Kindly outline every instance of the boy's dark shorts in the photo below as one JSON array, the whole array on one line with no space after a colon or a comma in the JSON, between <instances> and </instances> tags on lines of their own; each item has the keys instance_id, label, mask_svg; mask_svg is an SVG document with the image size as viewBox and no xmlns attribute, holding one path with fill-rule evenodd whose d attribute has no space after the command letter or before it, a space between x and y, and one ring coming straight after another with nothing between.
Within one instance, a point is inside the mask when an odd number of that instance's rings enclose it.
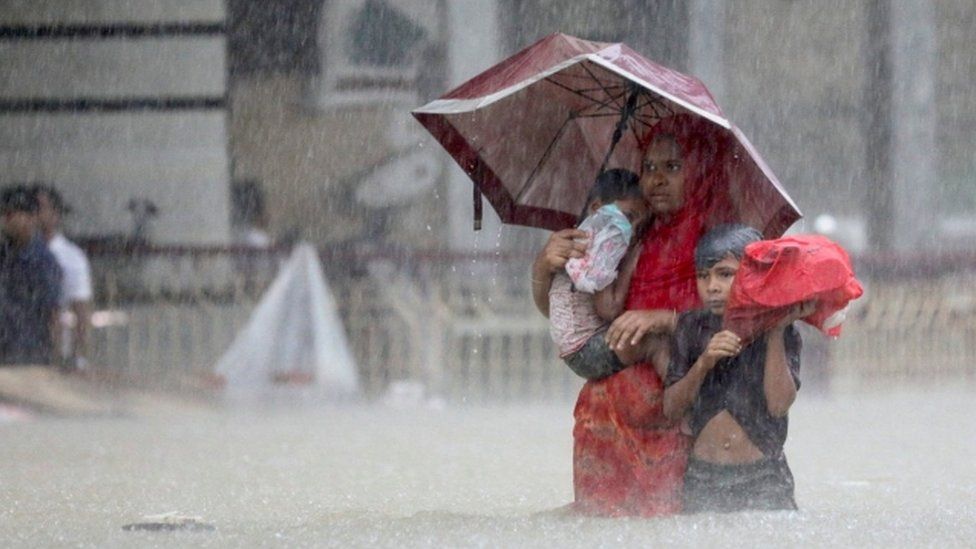
<instances>
[{"instance_id":1,"label":"boy's dark shorts","mask_svg":"<svg viewBox=\"0 0 976 549\"><path fill-rule=\"evenodd\" d=\"M622 370L626 367L617 356L615 352L610 349L605 340L605 331L601 331L591 337L579 350L563 359L570 369L579 376L589 380L605 378Z\"/></svg>"},{"instance_id":2,"label":"boy's dark shorts","mask_svg":"<svg viewBox=\"0 0 976 549\"><path fill-rule=\"evenodd\" d=\"M794 480L784 455L773 458L766 458L754 463L739 465L725 465L710 463L689 457L684 483L683 508L684 513L711 512L730 512L752 510L797 510L794 498Z\"/></svg>"}]
</instances>

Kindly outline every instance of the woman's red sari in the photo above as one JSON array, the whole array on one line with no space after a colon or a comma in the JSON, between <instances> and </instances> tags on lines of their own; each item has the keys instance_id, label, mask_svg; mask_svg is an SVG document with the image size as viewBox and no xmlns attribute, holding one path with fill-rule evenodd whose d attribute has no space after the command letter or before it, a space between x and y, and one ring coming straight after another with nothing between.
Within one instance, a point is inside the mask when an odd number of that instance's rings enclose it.
<instances>
[{"instance_id":1,"label":"woman's red sari","mask_svg":"<svg viewBox=\"0 0 976 549\"><path fill-rule=\"evenodd\" d=\"M611 516L631 515L654 516L680 512L682 483L690 444L689 439L664 417L662 408L663 384L651 363L634 365L608 378L587 382L581 391L574 412L574 470L575 508L582 513ZM685 205L666 223L656 223L644 237L637 267L630 286L626 306L627 310L664 309L680 312L700 306L695 283L694 249L707 224L711 225L714 179L721 176L711 167L719 152L702 120L685 114L659 121L644 140L645 146L656 135L673 135L684 155L685 183Z\"/></svg>"}]
</instances>

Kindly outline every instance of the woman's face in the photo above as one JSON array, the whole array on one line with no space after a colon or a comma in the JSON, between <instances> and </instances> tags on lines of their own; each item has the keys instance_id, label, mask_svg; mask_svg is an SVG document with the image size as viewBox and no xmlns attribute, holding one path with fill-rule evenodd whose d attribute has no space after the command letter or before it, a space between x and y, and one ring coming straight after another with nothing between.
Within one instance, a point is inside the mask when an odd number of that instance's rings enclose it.
<instances>
[{"instance_id":1,"label":"woman's face","mask_svg":"<svg viewBox=\"0 0 976 549\"><path fill-rule=\"evenodd\" d=\"M679 146L672 136L663 135L655 138L650 144L643 159L640 183L643 194L649 205L651 212L657 215L673 213L680 209L684 201L685 171L681 151Z\"/></svg>"}]
</instances>

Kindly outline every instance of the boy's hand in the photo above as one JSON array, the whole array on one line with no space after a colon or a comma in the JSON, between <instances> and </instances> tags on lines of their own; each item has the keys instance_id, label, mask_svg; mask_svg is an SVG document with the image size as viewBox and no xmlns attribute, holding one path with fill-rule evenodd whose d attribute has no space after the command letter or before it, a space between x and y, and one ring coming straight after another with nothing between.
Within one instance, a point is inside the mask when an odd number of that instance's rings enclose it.
<instances>
[{"instance_id":1,"label":"boy's hand","mask_svg":"<svg viewBox=\"0 0 976 549\"><path fill-rule=\"evenodd\" d=\"M586 232L576 229L564 229L553 233L540 253L536 261L542 264L550 272L555 272L564 267L568 259L583 257L587 248L586 240L590 237Z\"/></svg>"},{"instance_id":2,"label":"boy's hand","mask_svg":"<svg viewBox=\"0 0 976 549\"><path fill-rule=\"evenodd\" d=\"M738 355L742 349L742 345L741 338L729 330L724 330L714 335L710 340L706 349L701 356L702 362L709 370L715 366L719 360Z\"/></svg>"},{"instance_id":3,"label":"boy's hand","mask_svg":"<svg viewBox=\"0 0 976 549\"><path fill-rule=\"evenodd\" d=\"M654 309L656 310L637 310L627 311L618 316L607 330L606 339L608 346L612 349L623 349L628 346L638 345L643 337L649 333L655 333L668 334L674 331L675 325L675 311Z\"/></svg>"},{"instance_id":4,"label":"boy's hand","mask_svg":"<svg viewBox=\"0 0 976 549\"><path fill-rule=\"evenodd\" d=\"M798 320L809 316L815 312L817 304L815 300L804 301L791 307L789 313L779 322L774 327L775 330L783 330L792 323Z\"/></svg>"}]
</instances>

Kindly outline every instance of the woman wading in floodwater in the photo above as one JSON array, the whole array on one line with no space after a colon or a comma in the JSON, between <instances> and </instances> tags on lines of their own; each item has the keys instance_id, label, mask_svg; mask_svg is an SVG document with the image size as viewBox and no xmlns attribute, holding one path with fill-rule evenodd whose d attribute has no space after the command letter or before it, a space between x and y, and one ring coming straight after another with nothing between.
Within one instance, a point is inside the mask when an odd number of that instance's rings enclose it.
<instances>
[{"instance_id":1,"label":"woman wading in floodwater","mask_svg":"<svg viewBox=\"0 0 976 549\"><path fill-rule=\"evenodd\" d=\"M625 310L607 330L607 343L623 355L633 351L647 333L673 333L677 313L701 306L696 289L694 254L696 243L707 227L727 220L718 218L713 210L721 176L719 150L704 119L687 115L677 115L659 121L642 140L643 157L640 185L653 217L635 251L640 254L627 296ZM690 441L674 422L668 421L662 410L663 380L668 364L636 363L606 378L587 381L579 395L574 412L574 510L586 514L606 516L654 516L678 513L681 509L682 480L686 466ZM574 241L587 235L571 228L553 234L534 262L532 280L534 301L543 314L548 314L548 293L552 276L571 257L579 257L586 246Z\"/></svg>"}]
</instances>

